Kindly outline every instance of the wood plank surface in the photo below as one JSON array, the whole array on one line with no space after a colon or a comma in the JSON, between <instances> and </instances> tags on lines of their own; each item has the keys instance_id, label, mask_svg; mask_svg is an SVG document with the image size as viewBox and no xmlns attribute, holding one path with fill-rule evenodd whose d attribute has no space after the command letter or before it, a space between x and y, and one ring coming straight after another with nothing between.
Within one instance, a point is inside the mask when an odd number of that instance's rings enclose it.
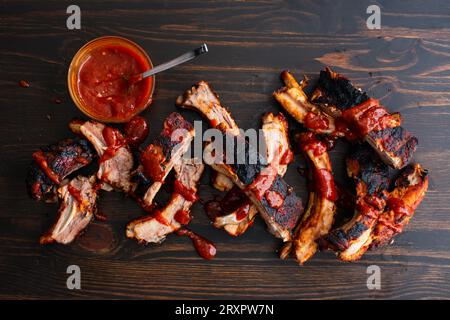
<instances>
[{"instance_id":1,"label":"wood plank surface","mask_svg":"<svg viewBox=\"0 0 450 320\"><path fill-rule=\"evenodd\" d=\"M67 30L66 25L66 8L72 1L40 1L2 0L0 4L0 108L0 299L145 298L171 299L210 298L224 299L259 298L290 299L307 298L382 298L393 299L416 298L450 298L450 1L271 1L76 1L81 9L81 30ZM202 261L187 239L171 235L163 244L143 246L125 238L124 227L129 220L143 214L134 202L117 193L102 194L99 205L101 212L107 215L108 222L95 222L82 237L70 246L51 245L43 247L38 244L39 236L53 223L57 206L35 202L27 197L24 183L32 152L40 147L71 135L67 127L70 118L83 116L72 104L66 85L67 70L74 53L87 41L102 35L119 35L135 41L147 50L156 65L204 42L208 44L211 53L190 63L157 75L154 102L144 115L150 122L150 139L160 131L163 119L176 108L174 104L175 98L194 83L203 79L210 82L242 128L259 127L263 112L281 110L270 94L280 86L279 72L288 68L298 76L306 74L314 78L323 66L328 65L347 76L392 110L402 112L405 126L419 138L419 146L414 159L430 170L431 184L429 192L406 229L391 246L369 252L358 263L339 262L331 252L318 253L302 268L292 260L282 262L275 254L281 243L267 233L263 222L258 218L253 228L241 237L233 238L211 226L200 205L194 205L191 227L215 243L219 252L213 261ZM306 183L296 171L302 160L298 157L290 167L286 179L307 202ZM366 26L366 7L377 3L381 8L381 30L369 30ZM68 290L66 268L73 264L80 265L82 290ZM331 154L338 180L343 178L343 161L348 145L342 141ZM381 267L381 290L368 290L366 268L374 264ZM209 169L200 182L200 196L210 200L217 192L210 186ZM198 115L189 111L180 111L189 120L201 119ZM21 80L29 80L30 88L23 88L17 84ZM290 119L291 129L300 128Z\"/></svg>"}]
</instances>

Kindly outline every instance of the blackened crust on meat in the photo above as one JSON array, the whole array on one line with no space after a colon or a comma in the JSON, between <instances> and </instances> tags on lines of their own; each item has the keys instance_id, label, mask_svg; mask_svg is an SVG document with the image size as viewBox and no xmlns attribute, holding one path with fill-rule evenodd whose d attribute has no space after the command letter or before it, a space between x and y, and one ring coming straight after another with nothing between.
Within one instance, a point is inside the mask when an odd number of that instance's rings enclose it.
<instances>
[{"instance_id":1,"label":"blackened crust on meat","mask_svg":"<svg viewBox=\"0 0 450 320\"><path fill-rule=\"evenodd\" d=\"M285 228L292 230L297 224L301 215L303 212L303 208L301 200L292 190L292 189L278 174L268 191L274 191L281 195L284 200L283 205L279 208L274 208L270 206L265 197L262 198L261 202L267 212L274 220L277 223Z\"/></svg>"},{"instance_id":2,"label":"blackened crust on meat","mask_svg":"<svg viewBox=\"0 0 450 320\"><path fill-rule=\"evenodd\" d=\"M359 166L358 174L356 178L362 181L365 185L367 189L367 194L371 195L376 194L388 189L390 184L390 167L383 163L379 157L368 144L358 144L353 148L348 157L347 160L356 160Z\"/></svg>"},{"instance_id":3,"label":"blackened crust on meat","mask_svg":"<svg viewBox=\"0 0 450 320\"><path fill-rule=\"evenodd\" d=\"M326 70L322 70L320 73L318 84L324 94L318 98L317 102L324 103L335 106L340 109L344 110L360 104L369 98L366 93L352 84L351 81L344 77L333 72L328 67Z\"/></svg>"},{"instance_id":4,"label":"blackened crust on meat","mask_svg":"<svg viewBox=\"0 0 450 320\"><path fill-rule=\"evenodd\" d=\"M52 202L56 202L56 190L55 185L42 171L34 161L33 161L28 172L27 179L26 177L27 191L31 198L41 201Z\"/></svg>"},{"instance_id":5,"label":"blackened crust on meat","mask_svg":"<svg viewBox=\"0 0 450 320\"><path fill-rule=\"evenodd\" d=\"M244 163L239 163L237 157L235 160L235 164L233 166L237 175L242 182L247 185L254 181L261 171L265 166L261 164L257 150L252 146L247 143L245 145L245 159ZM257 155L256 163L250 163L249 158L250 160L250 153Z\"/></svg>"},{"instance_id":6,"label":"blackened crust on meat","mask_svg":"<svg viewBox=\"0 0 450 320\"><path fill-rule=\"evenodd\" d=\"M154 144L161 146L164 155L166 159L170 158L170 155L174 147L180 143L180 141L176 140L177 137L181 136L181 132L176 133L175 130L181 130L192 131L193 129L192 125L182 117L179 113L173 112L166 118L164 122L164 126L163 130L159 136L155 139Z\"/></svg>"},{"instance_id":7,"label":"blackened crust on meat","mask_svg":"<svg viewBox=\"0 0 450 320\"><path fill-rule=\"evenodd\" d=\"M347 233L348 235L351 239L355 239L361 236L368 228L365 224L360 221L358 221L349 229Z\"/></svg>"},{"instance_id":8,"label":"blackened crust on meat","mask_svg":"<svg viewBox=\"0 0 450 320\"><path fill-rule=\"evenodd\" d=\"M133 194L139 198L143 198L146 192L151 185L152 185L153 181L145 176L145 174L139 169L132 173L131 180L131 182L135 184L136 186L134 192L133 190Z\"/></svg>"},{"instance_id":9,"label":"blackened crust on meat","mask_svg":"<svg viewBox=\"0 0 450 320\"><path fill-rule=\"evenodd\" d=\"M66 139L54 144L41 148L42 155L47 163L48 167L58 176L61 181L70 174L90 163L96 155L95 151L87 140L78 137L73 139ZM33 199L49 201L54 198L55 186L54 182L50 180L40 168L36 161L33 159L26 181L28 192Z\"/></svg>"},{"instance_id":10,"label":"blackened crust on meat","mask_svg":"<svg viewBox=\"0 0 450 320\"><path fill-rule=\"evenodd\" d=\"M407 130L400 126L392 128L387 128L383 130L370 132L369 135L375 140L381 143L385 149L387 151L395 157L401 158L401 162L405 164L409 163L417 147L418 139L414 136Z\"/></svg>"}]
</instances>

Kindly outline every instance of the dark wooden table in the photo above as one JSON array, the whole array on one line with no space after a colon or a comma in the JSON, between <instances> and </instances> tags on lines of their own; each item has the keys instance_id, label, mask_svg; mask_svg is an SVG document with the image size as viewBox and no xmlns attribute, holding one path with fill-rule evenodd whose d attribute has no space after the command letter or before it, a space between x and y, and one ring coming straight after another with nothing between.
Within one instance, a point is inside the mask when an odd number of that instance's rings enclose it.
<instances>
[{"instance_id":1,"label":"dark wooden table","mask_svg":"<svg viewBox=\"0 0 450 320\"><path fill-rule=\"evenodd\" d=\"M9 1L0 3L0 89L1 120L0 149L0 298L70 298L288 298L450 298L450 146L450 3L446 1L381 1L381 30L368 30L366 8L375 1L225 1L221 2L155 1L76 1L81 8L81 30L67 30L66 23L68 1ZM350 77L393 111L401 111L406 127L418 136L420 142L415 159L430 170L432 183L429 191L411 223L391 246L367 253L361 261L351 264L339 262L332 253L320 253L301 268L293 260L279 261L275 252L281 243L265 231L264 223L258 218L253 228L240 238L233 238L211 226L200 205L194 205L192 228L216 243L219 255L212 261L205 261L198 257L187 239L171 235L162 245L142 246L124 236L125 223L143 213L135 203L117 193L102 193L99 210L108 216L108 222L94 222L86 234L70 246L51 245L43 247L38 244L39 237L53 222L58 207L32 201L27 197L24 180L32 152L40 147L71 135L66 125L73 117L82 116L72 103L66 87L67 69L73 55L86 41L102 35L120 35L134 40L147 50L156 64L205 42L210 46L210 53L196 61L158 75L154 103L144 114L151 124L150 137L154 137L161 129L163 119L175 109L175 97L196 82L202 79L210 81L242 128L258 127L262 112L281 110L270 94L280 86L279 72L287 67L299 76L305 73L313 77L327 64ZM286 180L307 200L305 181L295 171L300 162L298 158L290 167ZM66 268L73 263L81 268L81 290L68 290ZM367 266L376 264L381 268L381 290L367 290ZM348 146L342 142L331 152L338 179L343 179L343 160ZM199 192L206 200L217 193L210 185L207 173L202 180ZM189 120L200 119L194 112L181 111ZM30 81L29 89L18 86L20 80ZM300 128L291 120L291 129Z\"/></svg>"}]
</instances>

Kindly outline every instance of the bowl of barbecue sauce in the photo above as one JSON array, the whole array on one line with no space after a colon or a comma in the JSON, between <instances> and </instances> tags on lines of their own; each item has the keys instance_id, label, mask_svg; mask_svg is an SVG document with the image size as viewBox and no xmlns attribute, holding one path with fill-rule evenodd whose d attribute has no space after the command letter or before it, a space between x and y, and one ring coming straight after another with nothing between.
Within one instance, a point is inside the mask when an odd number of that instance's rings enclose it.
<instances>
[{"instance_id":1,"label":"bowl of barbecue sauce","mask_svg":"<svg viewBox=\"0 0 450 320\"><path fill-rule=\"evenodd\" d=\"M151 104L155 81L154 75L134 83L127 81L132 76L153 68L151 60L144 50L137 44L125 38L112 36L107 36L92 40L85 45L75 54L68 71L68 85L70 94L74 102L81 111L89 117L99 121L119 123L126 122L145 109Z\"/></svg>"}]
</instances>

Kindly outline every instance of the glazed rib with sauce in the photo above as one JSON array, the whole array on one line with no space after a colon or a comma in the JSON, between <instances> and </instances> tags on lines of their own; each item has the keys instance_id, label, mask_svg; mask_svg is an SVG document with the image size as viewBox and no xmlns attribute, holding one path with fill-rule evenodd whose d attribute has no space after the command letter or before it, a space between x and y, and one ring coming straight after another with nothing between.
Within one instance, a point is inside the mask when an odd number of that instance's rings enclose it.
<instances>
[{"instance_id":1,"label":"glazed rib with sauce","mask_svg":"<svg viewBox=\"0 0 450 320\"><path fill-rule=\"evenodd\" d=\"M349 138L364 140L369 143L386 164L398 169L405 167L411 160L418 142L417 138L412 135L405 129L400 126L401 120L399 113L391 114L380 104L378 100L371 98L363 91L359 88L357 88L346 78L334 72L329 67L320 72L318 86L311 97L311 101L316 104L326 113L335 118L337 128L341 127L341 132Z\"/></svg>"},{"instance_id":2,"label":"glazed rib with sauce","mask_svg":"<svg viewBox=\"0 0 450 320\"><path fill-rule=\"evenodd\" d=\"M225 155L215 152L215 160L210 164L212 168L226 175L247 195L251 202L255 205L268 227L269 232L285 241L291 240L291 233L303 211L301 199L296 196L293 188L288 185L278 173L277 169L270 165L264 165L259 162L253 164L249 162L249 156L252 152L257 153L247 142L241 141L245 146L245 163L237 163L232 165L228 165L223 162ZM204 154L211 154L215 151L212 144L208 144L204 150ZM242 137L234 137L238 139L242 139Z\"/></svg>"},{"instance_id":3,"label":"glazed rib with sauce","mask_svg":"<svg viewBox=\"0 0 450 320\"><path fill-rule=\"evenodd\" d=\"M127 238L134 238L140 242L149 243L158 243L164 240L167 235L179 229L190 222L191 218L190 213L190 209L196 200L197 185L205 166L194 159L187 160L182 158L173 166L176 173L176 179L174 185L174 192L168 204L162 210L156 209L151 215L136 219L127 224L126 232Z\"/></svg>"},{"instance_id":4,"label":"glazed rib with sauce","mask_svg":"<svg viewBox=\"0 0 450 320\"><path fill-rule=\"evenodd\" d=\"M281 74L281 78L286 86L274 92L273 95L275 98L282 106L295 120L314 132L320 134L331 134L335 133L335 126L333 117L328 115L323 112L316 106L309 101L307 96L304 92L303 89L307 84L306 78L299 84L294 77L289 71L283 71Z\"/></svg>"},{"instance_id":5,"label":"glazed rib with sauce","mask_svg":"<svg viewBox=\"0 0 450 320\"><path fill-rule=\"evenodd\" d=\"M310 177L309 176L310 187L307 207L302 219L295 229L293 243L286 243L280 253L280 258L286 258L293 246L295 257L299 264L302 264L314 255L318 248L317 240L321 237L326 235L331 229L336 211L337 192L334 182L330 160L327 152L327 148L323 142L318 140L312 132L300 133L297 139L308 165Z\"/></svg>"},{"instance_id":6,"label":"glazed rib with sauce","mask_svg":"<svg viewBox=\"0 0 450 320\"><path fill-rule=\"evenodd\" d=\"M428 188L428 172L422 168L420 164L411 164L404 169L396 181L394 190L390 192L386 204L386 208L379 218L372 234L372 238L371 247L376 247L389 244L394 236L402 232L404 226L409 222L417 208L423 199Z\"/></svg>"},{"instance_id":7,"label":"glazed rib with sauce","mask_svg":"<svg viewBox=\"0 0 450 320\"><path fill-rule=\"evenodd\" d=\"M390 170L388 166L382 162L367 144L357 144L347 158L347 174L356 181L356 194L354 214L351 220L331 232L320 241L322 249L328 248L332 249L338 253L338 257L344 261L352 261L357 260L366 252L370 245L371 241L371 235L379 217L382 213L385 206L385 199L390 183Z\"/></svg>"},{"instance_id":8,"label":"glazed rib with sauce","mask_svg":"<svg viewBox=\"0 0 450 320\"><path fill-rule=\"evenodd\" d=\"M257 208L251 204L251 202L244 193L235 187L220 201L214 201L207 204L206 209L217 210L213 217L209 214L213 221L216 228L223 228L231 235L235 236L240 235L246 231L251 225L257 212ZM286 172L288 164L293 161L293 154L290 147L288 132L288 125L286 119L281 113L276 115L270 112L263 115L262 120L262 128L266 149L266 158L268 163L277 168L278 173L282 178Z\"/></svg>"},{"instance_id":9,"label":"glazed rib with sauce","mask_svg":"<svg viewBox=\"0 0 450 320\"><path fill-rule=\"evenodd\" d=\"M88 121L82 122L75 120L70 123L70 127L75 133L82 134L93 145L99 156L99 168L97 172L97 178L117 190L127 193L132 190L133 186L130 180L131 176L131 171L133 167L133 157L126 140L120 132L116 129L95 121Z\"/></svg>"},{"instance_id":10,"label":"glazed rib with sauce","mask_svg":"<svg viewBox=\"0 0 450 320\"><path fill-rule=\"evenodd\" d=\"M67 176L92 162L93 158L95 157L95 153L92 147L87 140L76 137L72 139L65 139L59 142L40 149L40 150L33 153L33 160L30 166L26 181L28 193L33 198L37 200L42 200L48 202L54 202L57 200L56 193L56 189Z\"/></svg>"},{"instance_id":11,"label":"glazed rib with sauce","mask_svg":"<svg viewBox=\"0 0 450 320\"><path fill-rule=\"evenodd\" d=\"M93 218L96 210L97 189L95 185L96 178L93 176L89 178L80 176L61 186L58 190L58 197L60 200L60 206L56 223L52 227L46 234L41 237L40 244L46 244L54 242L64 244L69 244L84 230Z\"/></svg>"},{"instance_id":12,"label":"glazed rib with sauce","mask_svg":"<svg viewBox=\"0 0 450 320\"><path fill-rule=\"evenodd\" d=\"M167 176L174 166L187 151L195 134L194 127L187 121L179 113L172 113L164 120L163 129L159 136L141 153L141 165L133 174L134 178L143 183L137 185L133 193L138 196L138 201L144 208L151 208L155 196L163 184Z\"/></svg>"}]
</instances>

